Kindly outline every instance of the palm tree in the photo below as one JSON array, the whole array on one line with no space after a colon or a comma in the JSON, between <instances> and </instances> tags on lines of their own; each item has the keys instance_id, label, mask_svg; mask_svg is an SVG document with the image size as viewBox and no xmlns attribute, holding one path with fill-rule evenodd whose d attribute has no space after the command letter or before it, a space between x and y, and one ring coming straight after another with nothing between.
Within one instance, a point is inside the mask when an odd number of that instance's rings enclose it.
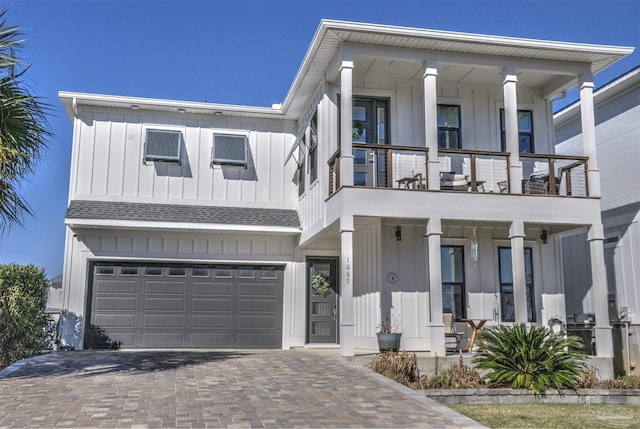
<instances>
[{"instance_id":1,"label":"palm tree","mask_svg":"<svg viewBox=\"0 0 640 429\"><path fill-rule=\"evenodd\" d=\"M0 233L12 224L22 225L23 216L31 213L28 205L18 192L20 183L33 173L36 164L42 157L47 147L47 139L53 135L49 128L49 124L45 115L48 109L48 105L41 103L39 98L31 93L24 83L23 77L28 67L21 68L22 62L16 57L16 52L24 45L19 26L7 24L5 19L6 11L0 11Z\"/></svg>"}]
</instances>

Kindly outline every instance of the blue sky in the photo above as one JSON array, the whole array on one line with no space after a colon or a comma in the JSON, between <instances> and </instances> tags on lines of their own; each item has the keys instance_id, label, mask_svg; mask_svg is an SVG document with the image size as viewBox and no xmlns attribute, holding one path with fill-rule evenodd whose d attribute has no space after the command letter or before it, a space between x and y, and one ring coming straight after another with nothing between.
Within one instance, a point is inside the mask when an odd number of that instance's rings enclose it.
<instances>
[{"instance_id":1,"label":"blue sky","mask_svg":"<svg viewBox=\"0 0 640 429\"><path fill-rule=\"evenodd\" d=\"M596 76L596 86L601 85L640 64L640 0L495 0L351 1L347 0L211 1L74 0L0 0L0 8L8 10L7 20L22 27L28 45L19 55L32 65L26 76L31 89L53 107L50 122L56 135L35 174L22 190L35 216L26 218L24 228L14 226L0 237L0 262L32 263L45 269L48 277L62 274L65 235L64 216L67 207L72 126L57 97L59 90L182 100L264 106L282 102L321 19L325 18L507 36L636 47L635 53Z\"/></svg>"}]
</instances>

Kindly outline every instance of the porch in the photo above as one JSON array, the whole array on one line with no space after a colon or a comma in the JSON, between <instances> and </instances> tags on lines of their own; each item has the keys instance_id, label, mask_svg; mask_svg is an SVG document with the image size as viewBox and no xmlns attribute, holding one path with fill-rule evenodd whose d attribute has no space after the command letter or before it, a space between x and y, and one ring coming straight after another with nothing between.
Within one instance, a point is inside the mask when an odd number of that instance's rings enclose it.
<instances>
[{"instance_id":1,"label":"porch","mask_svg":"<svg viewBox=\"0 0 640 429\"><path fill-rule=\"evenodd\" d=\"M555 234L578 227L569 223L570 213L566 216L567 223L558 223L563 217L563 210L551 211L544 205L523 205L522 211L494 208L493 220L482 219L488 212L469 213L455 209L461 198L509 200L499 195L485 196L443 192L439 194L402 192L386 189L365 189L346 188L328 200L328 213L357 213L362 215L339 216L332 225L303 244L308 258L331 248L338 257L340 355L353 356L356 350L377 350L376 334L382 321L388 316L402 333L401 348L437 356L446 356L444 313L452 313L458 331L464 331L463 351L471 332L465 319L487 319L486 327L502 324L525 323L546 326L551 318L568 322L565 312L564 289ZM597 269L592 272L594 290L604 304L597 309L594 330L598 357L610 358L611 330L607 320L606 282L602 278L602 272ZM598 227L594 219L588 219L590 210L585 207L574 215L591 227L592 266L600 266ZM412 208L434 214L426 218L407 217ZM387 216L379 212L380 201L386 201ZM525 214L538 221L515 221ZM582 199L576 203L594 204L593 199ZM424 204L421 197L431 199L433 204ZM403 198L390 198L397 193Z\"/></svg>"},{"instance_id":2,"label":"porch","mask_svg":"<svg viewBox=\"0 0 640 429\"><path fill-rule=\"evenodd\" d=\"M421 191L467 192L518 195L542 195L564 197L589 197L588 166L588 157L545 154L520 154L519 168L523 175L519 186L514 186L510 179L510 152L477 151L452 149L439 149L437 161L429 163L429 149L422 147L368 144L353 143L353 186L358 187ZM343 182L339 162L340 154L338 150L329 160L328 193L330 197L340 190ZM430 169L436 170L438 179L435 183L429 183Z\"/></svg>"}]
</instances>

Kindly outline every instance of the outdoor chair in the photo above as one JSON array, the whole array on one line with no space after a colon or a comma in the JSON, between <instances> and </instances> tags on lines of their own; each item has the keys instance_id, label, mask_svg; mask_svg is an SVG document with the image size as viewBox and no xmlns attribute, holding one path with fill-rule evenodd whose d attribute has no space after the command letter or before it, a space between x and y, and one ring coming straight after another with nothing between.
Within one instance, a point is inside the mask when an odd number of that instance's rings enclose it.
<instances>
[{"instance_id":1,"label":"outdoor chair","mask_svg":"<svg viewBox=\"0 0 640 429\"><path fill-rule=\"evenodd\" d=\"M446 351L451 351L455 353L461 351L460 345L465 332L458 332L453 321L453 317L452 313L443 313L443 322L445 326L445 347Z\"/></svg>"}]
</instances>

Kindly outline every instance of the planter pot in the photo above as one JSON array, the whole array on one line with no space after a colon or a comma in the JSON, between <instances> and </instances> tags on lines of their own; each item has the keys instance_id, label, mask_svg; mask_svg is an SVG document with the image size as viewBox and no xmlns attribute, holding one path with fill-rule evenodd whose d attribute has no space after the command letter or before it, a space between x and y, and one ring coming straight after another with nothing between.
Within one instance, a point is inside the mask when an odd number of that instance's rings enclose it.
<instances>
[{"instance_id":1,"label":"planter pot","mask_svg":"<svg viewBox=\"0 0 640 429\"><path fill-rule=\"evenodd\" d=\"M380 352L389 351L399 352L400 345L401 333L377 333L378 344Z\"/></svg>"}]
</instances>

